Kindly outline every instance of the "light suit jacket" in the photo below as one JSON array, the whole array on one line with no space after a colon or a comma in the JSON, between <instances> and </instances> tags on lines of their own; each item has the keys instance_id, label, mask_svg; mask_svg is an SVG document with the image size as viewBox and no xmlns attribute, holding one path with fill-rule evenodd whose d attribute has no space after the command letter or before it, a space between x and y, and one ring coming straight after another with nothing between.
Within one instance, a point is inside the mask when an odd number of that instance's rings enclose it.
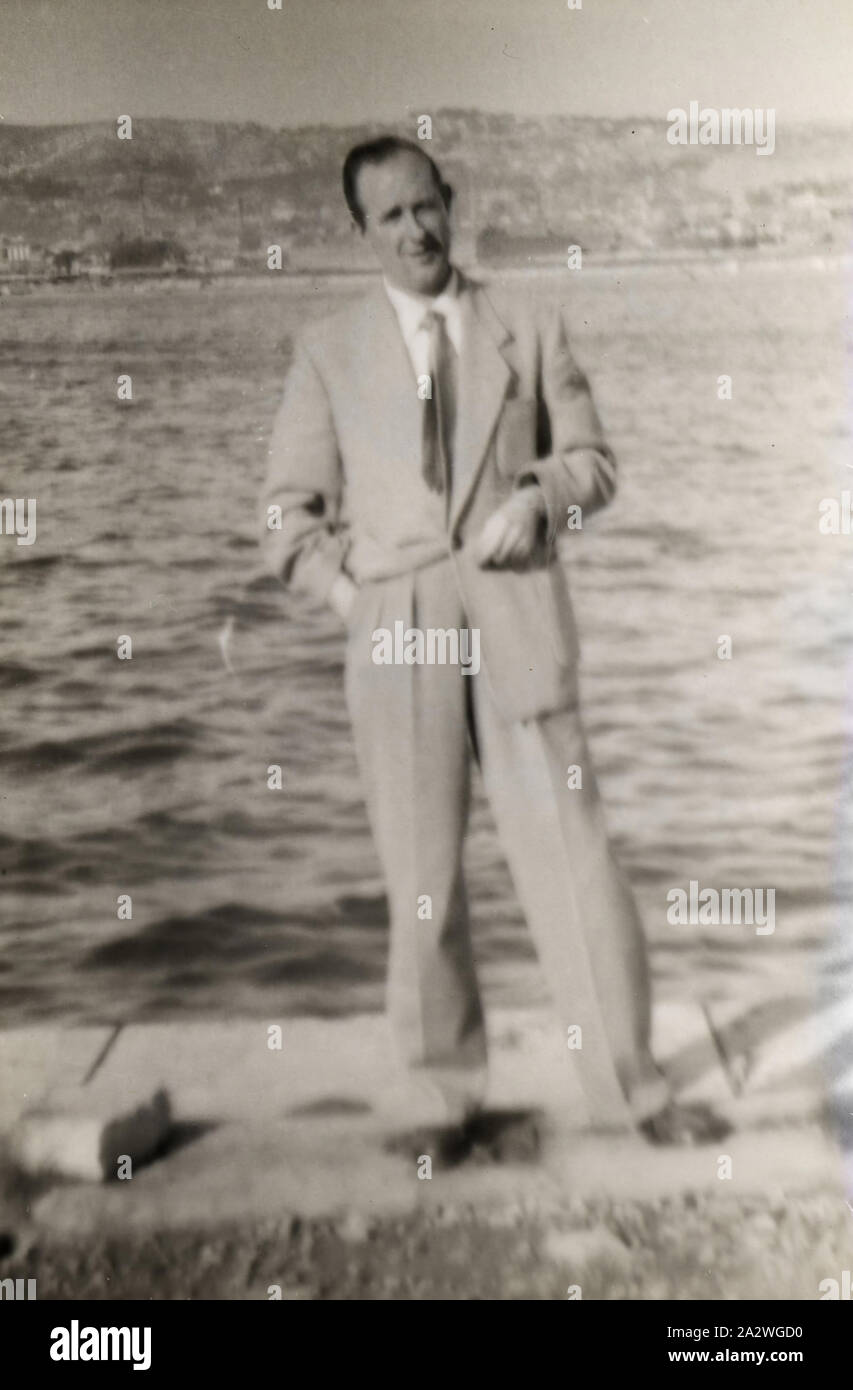
<instances>
[{"instance_id":1,"label":"light suit jacket","mask_svg":"<svg viewBox=\"0 0 853 1390\"><path fill-rule=\"evenodd\" d=\"M617 474L585 378L572 357L559 308L533 311L518 292L487 287L461 276L463 350L458 363L457 416L451 496L438 500L421 479L422 401L396 316L381 283L357 302L300 332L272 435L262 503L263 546L268 566L291 589L323 600L342 568L361 586L451 557L469 626L479 628L483 671L505 716L525 720L567 707L576 700L577 636L564 572L553 543L567 526L568 507L579 504L584 518L612 497ZM547 536L541 557L525 571L479 568L472 557L472 544L488 517L517 486L538 482L547 505Z\"/></svg>"}]
</instances>

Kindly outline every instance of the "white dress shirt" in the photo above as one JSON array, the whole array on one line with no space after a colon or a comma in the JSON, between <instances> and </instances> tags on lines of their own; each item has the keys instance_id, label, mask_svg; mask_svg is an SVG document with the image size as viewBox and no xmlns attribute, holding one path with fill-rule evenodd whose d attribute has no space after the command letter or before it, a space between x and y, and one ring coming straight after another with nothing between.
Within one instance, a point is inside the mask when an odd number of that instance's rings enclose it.
<instances>
[{"instance_id":1,"label":"white dress shirt","mask_svg":"<svg viewBox=\"0 0 853 1390\"><path fill-rule=\"evenodd\" d=\"M397 317L402 335L416 376L428 375L430 371L429 356L429 331L424 322L426 315L431 311L444 316L448 336L457 354L461 356L463 336L463 321L459 293L459 276L453 268L446 288L437 296L418 295L400 289L384 281L385 289Z\"/></svg>"}]
</instances>

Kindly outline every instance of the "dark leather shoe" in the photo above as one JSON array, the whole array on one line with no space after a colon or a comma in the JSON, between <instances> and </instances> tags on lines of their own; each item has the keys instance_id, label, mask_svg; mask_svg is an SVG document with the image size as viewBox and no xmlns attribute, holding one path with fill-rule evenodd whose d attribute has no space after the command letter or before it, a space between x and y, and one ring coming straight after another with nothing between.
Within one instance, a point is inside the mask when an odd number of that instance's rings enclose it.
<instances>
[{"instance_id":1,"label":"dark leather shoe","mask_svg":"<svg viewBox=\"0 0 853 1390\"><path fill-rule=\"evenodd\" d=\"M670 1101L661 1110L638 1125L639 1129L651 1144L686 1147L721 1141L732 1131L732 1125L708 1106L701 1104L688 1105Z\"/></svg>"},{"instance_id":2,"label":"dark leather shoe","mask_svg":"<svg viewBox=\"0 0 853 1390\"><path fill-rule=\"evenodd\" d=\"M525 1111L485 1111L473 1116L467 1126L471 1149L471 1161L482 1163L535 1163L540 1157L542 1141L542 1128L540 1118L536 1113Z\"/></svg>"},{"instance_id":3,"label":"dark leather shoe","mask_svg":"<svg viewBox=\"0 0 853 1390\"><path fill-rule=\"evenodd\" d=\"M434 1168L445 1169L457 1166L465 1160L470 1152L471 1144L468 1123L459 1125L427 1126L390 1137L383 1146L386 1152L401 1155L416 1163L425 1156L430 1158Z\"/></svg>"}]
</instances>

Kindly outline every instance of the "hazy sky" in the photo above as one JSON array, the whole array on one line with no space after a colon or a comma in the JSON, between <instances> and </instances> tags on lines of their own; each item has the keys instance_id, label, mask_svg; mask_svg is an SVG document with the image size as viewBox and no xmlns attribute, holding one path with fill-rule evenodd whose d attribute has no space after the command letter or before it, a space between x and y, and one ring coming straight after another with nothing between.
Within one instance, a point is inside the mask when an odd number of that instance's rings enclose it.
<instances>
[{"instance_id":1,"label":"hazy sky","mask_svg":"<svg viewBox=\"0 0 853 1390\"><path fill-rule=\"evenodd\" d=\"M584 0L581 11L568 10L566 0L284 0L281 12L268 10L267 0L0 0L0 116L11 123L114 119L119 114L253 120L272 125L379 120L394 121L449 105L526 113L556 112L659 116L694 99L709 106L775 107L778 121L811 117L853 119L853 0Z\"/></svg>"}]
</instances>

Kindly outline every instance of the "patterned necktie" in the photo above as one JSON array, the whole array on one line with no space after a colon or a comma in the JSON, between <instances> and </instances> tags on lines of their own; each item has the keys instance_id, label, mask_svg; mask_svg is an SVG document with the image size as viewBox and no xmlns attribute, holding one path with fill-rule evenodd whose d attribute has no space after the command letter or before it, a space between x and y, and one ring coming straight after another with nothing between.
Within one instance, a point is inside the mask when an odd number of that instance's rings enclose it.
<instances>
[{"instance_id":1,"label":"patterned necktie","mask_svg":"<svg viewBox=\"0 0 853 1390\"><path fill-rule=\"evenodd\" d=\"M431 490L441 494L449 487L456 406L456 353L448 337L444 315L429 310L423 321L429 332L429 370L432 386L431 399L423 400L422 471L425 482Z\"/></svg>"}]
</instances>

